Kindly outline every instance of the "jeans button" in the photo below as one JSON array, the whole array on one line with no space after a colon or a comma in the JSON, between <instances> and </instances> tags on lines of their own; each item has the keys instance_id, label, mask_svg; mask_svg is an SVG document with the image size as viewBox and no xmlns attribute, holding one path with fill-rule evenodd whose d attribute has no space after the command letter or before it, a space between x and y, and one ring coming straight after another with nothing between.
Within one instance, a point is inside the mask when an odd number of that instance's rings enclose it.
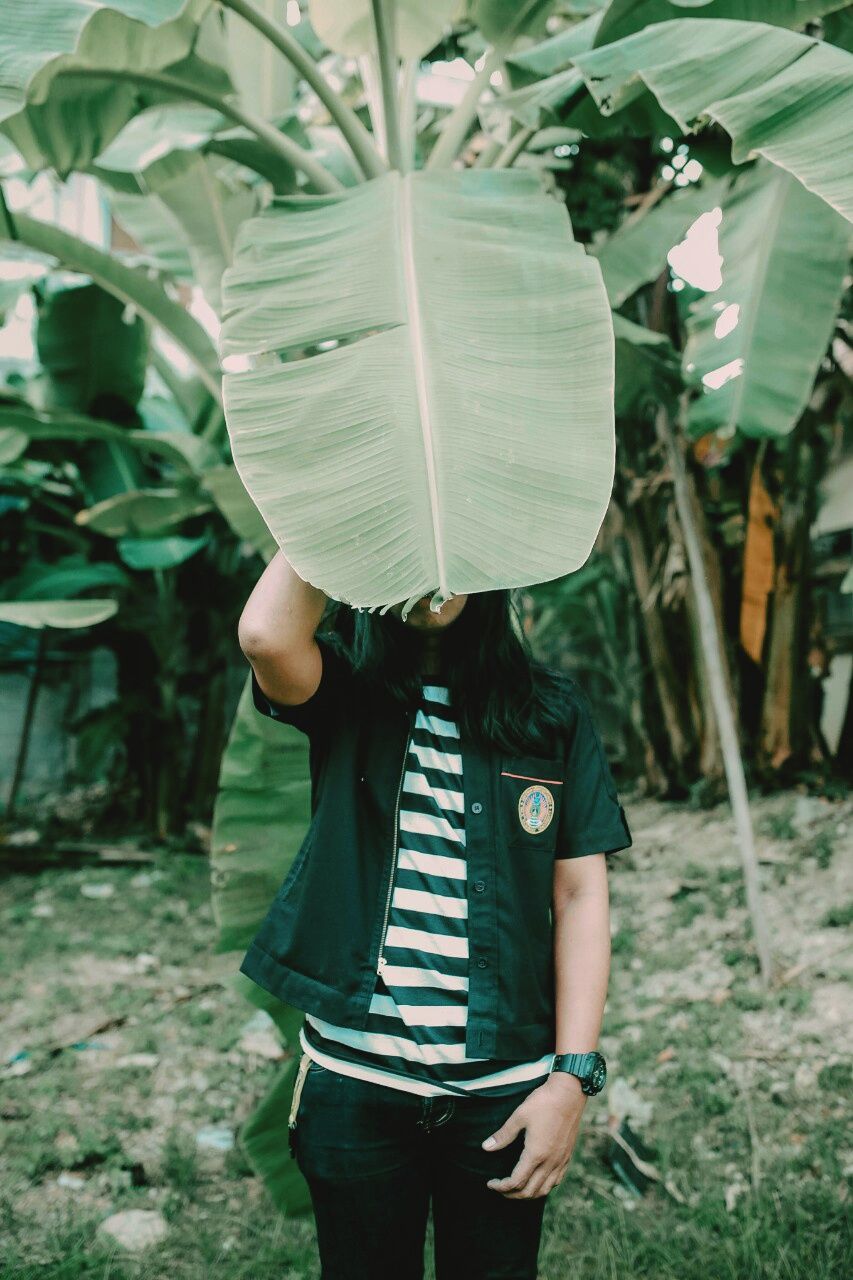
<instances>
[{"instance_id":1,"label":"jeans button","mask_svg":"<svg viewBox=\"0 0 853 1280\"><path fill-rule=\"evenodd\" d=\"M480 893L484 892L486 887L485 882L481 880L474 881L473 887L475 892Z\"/></svg>"},{"instance_id":2,"label":"jeans button","mask_svg":"<svg viewBox=\"0 0 853 1280\"><path fill-rule=\"evenodd\" d=\"M477 814L481 813L483 807L481 802L473 802L471 805L471 809L472 813Z\"/></svg>"},{"instance_id":3,"label":"jeans button","mask_svg":"<svg viewBox=\"0 0 853 1280\"><path fill-rule=\"evenodd\" d=\"M482 968L480 969L487 967L488 963L487 959L483 957L477 958L477 967Z\"/></svg>"}]
</instances>

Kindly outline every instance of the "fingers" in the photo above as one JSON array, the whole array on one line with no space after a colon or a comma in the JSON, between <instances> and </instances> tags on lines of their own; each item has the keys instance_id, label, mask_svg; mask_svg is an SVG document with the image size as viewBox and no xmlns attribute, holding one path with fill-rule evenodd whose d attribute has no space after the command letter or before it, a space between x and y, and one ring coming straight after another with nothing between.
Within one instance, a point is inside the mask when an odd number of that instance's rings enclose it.
<instances>
[{"instance_id":1,"label":"fingers","mask_svg":"<svg viewBox=\"0 0 853 1280\"><path fill-rule=\"evenodd\" d=\"M524 1122L517 1108L496 1131L482 1142L482 1147L488 1150L498 1150L510 1144L521 1131L524 1126Z\"/></svg>"},{"instance_id":2,"label":"fingers","mask_svg":"<svg viewBox=\"0 0 853 1280\"><path fill-rule=\"evenodd\" d=\"M523 1153L510 1175L502 1179L492 1179L487 1182L488 1187L512 1199L529 1199L547 1195L555 1187L561 1183L567 1167L566 1165L556 1167L529 1157L526 1161Z\"/></svg>"}]
</instances>

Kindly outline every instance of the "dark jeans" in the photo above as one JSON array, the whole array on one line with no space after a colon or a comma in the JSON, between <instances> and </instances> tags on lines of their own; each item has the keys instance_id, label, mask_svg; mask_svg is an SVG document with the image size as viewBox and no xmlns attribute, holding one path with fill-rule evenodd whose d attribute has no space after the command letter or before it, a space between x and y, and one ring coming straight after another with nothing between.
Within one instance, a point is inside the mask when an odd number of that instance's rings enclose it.
<instances>
[{"instance_id":1,"label":"dark jeans","mask_svg":"<svg viewBox=\"0 0 853 1280\"><path fill-rule=\"evenodd\" d=\"M293 1153L309 1187L315 1216L323 1280L422 1280L424 1241L430 1201L432 1205L436 1280L534 1280L546 1197L513 1200L486 1186L487 1179L509 1175L525 1143L523 1131L503 1149L489 1153L481 1147L482 1140L498 1128L536 1085L526 1085L507 1097L452 1096L424 1097L331 1071L312 1061L304 1080L292 1136Z\"/></svg>"}]
</instances>

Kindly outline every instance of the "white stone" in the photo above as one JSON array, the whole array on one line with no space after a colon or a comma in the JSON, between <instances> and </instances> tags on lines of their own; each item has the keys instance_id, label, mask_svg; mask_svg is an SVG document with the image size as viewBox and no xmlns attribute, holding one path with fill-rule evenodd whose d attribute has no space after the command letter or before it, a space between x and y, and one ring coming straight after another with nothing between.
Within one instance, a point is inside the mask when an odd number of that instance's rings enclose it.
<instances>
[{"instance_id":1,"label":"white stone","mask_svg":"<svg viewBox=\"0 0 853 1280\"><path fill-rule=\"evenodd\" d=\"M92 899L104 899L113 896L115 892L115 888L113 884L106 882L100 883L85 883L80 886L80 891L82 895Z\"/></svg>"},{"instance_id":2,"label":"white stone","mask_svg":"<svg viewBox=\"0 0 853 1280\"><path fill-rule=\"evenodd\" d=\"M224 1152L233 1149L235 1139L233 1130L223 1126L210 1126L201 1129L196 1134L196 1144L199 1148Z\"/></svg>"},{"instance_id":3,"label":"white stone","mask_svg":"<svg viewBox=\"0 0 853 1280\"><path fill-rule=\"evenodd\" d=\"M168 1232L168 1227L165 1219L159 1211L133 1209L119 1212L112 1215L100 1224L98 1230L109 1236L125 1249L132 1252L140 1251L162 1241Z\"/></svg>"}]
</instances>

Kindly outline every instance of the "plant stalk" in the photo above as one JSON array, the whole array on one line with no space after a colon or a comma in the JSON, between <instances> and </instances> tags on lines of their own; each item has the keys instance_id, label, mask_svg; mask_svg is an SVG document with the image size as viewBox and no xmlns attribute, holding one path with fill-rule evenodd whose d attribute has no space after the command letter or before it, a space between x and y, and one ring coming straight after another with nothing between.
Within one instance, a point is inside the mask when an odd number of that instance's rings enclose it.
<instances>
[{"instance_id":1,"label":"plant stalk","mask_svg":"<svg viewBox=\"0 0 853 1280\"><path fill-rule=\"evenodd\" d=\"M90 79L95 77L124 80L157 88L181 98L197 101L226 116L246 128L289 164L303 172L317 190L329 193L342 190L342 184L306 151L269 123L244 109L232 99L168 75L124 69L95 69L87 67L68 67L62 69L61 75Z\"/></svg>"},{"instance_id":2,"label":"plant stalk","mask_svg":"<svg viewBox=\"0 0 853 1280\"><path fill-rule=\"evenodd\" d=\"M427 169L450 167L467 135L470 126L476 115L480 97L492 74L503 60L504 51L495 47L487 55L483 66L471 82L463 98L450 114L446 120L439 139L432 151L426 164Z\"/></svg>"},{"instance_id":3,"label":"plant stalk","mask_svg":"<svg viewBox=\"0 0 853 1280\"><path fill-rule=\"evenodd\" d=\"M498 154L491 167L495 169L507 168L512 166L517 158L525 148L537 131L535 127L520 127L513 135Z\"/></svg>"},{"instance_id":4,"label":"plant stalk","mask_svg":"<svg viewBox=\"0 0 853 1280\"><path fill-rule=\"evenodd\" d=\"M221 402L222 392L218 355L208 334L186 308L171 299L157 280L150 278L144 269L128 266L112 255L52 224L48 224L22 213L15 213L17 235L22 243L57 258L69 269L87 274L109 293L125 302L129 302L154 326L161 328L174 339L194 364L205 386L216 400ZM7 232L0 225L0 238L8 238Z\"/></svg>"},{"instance_id":5,"label":"plant stalk","mask_svg":"<svg viewBox=\"0 0 853 1280\"><path fill-rule=\"evenodd\" d=\"M684 537L699 625L699 633L714 714L716 719L743 870L747 900L763 986L769 985L774 970L767 923L763 905L748 795L735 718L729 694L725 660L699 536L692 515L688 477L680 444L666 406L660 405L655 418L657 435L664 448L673 479L675 502ZM680 410L684 414L686 407L683 397Z\"/></svg>"},{"instance_id":6,"label":"plant stalk","mask_svg":"<svg viewBox=\"0 0 853 1280\"><path fill-rule=\"evenodd\" d=\"M389 164L400 172L404 171L403 156L397 98L397 60L393 10L388 0L371 0L377 47L382 96L386 146Z\"/></svg>"},{"instance_id":7,"label":"plant stalk","mask_svg":"<svg viewBox=\"0 0 853 1280\"><path fill-rule=\"evenodd\" d=\"M419 59L414 58L405 60L401 78L399 114L403 164L405 173L413 170L415 165L416 128L417 122L417 80L420 68Z\"/></svg>"},{"instance_id":8,"label":"plant stalk","mask_svg":"<svg viewBox=\"0 0 853 1280\"><path fill-rule=\"evenodd\" d=\"M25 775L36 704L42 681L47 643L46 628L41 628L38 633L35 657L28 689L14 772L6 805L6 819L12 819L15 814L19 791Z\"/></svg>"},{"instance_id":9,"label":"plant stalk","mask_svg":"<svg viewBox=\"0 0 853 1280\"><path fill-rule=\"evenodd\" d=\"M220 4L238 14L282 53L321 101L340 130L364 176L370 178L381 176L386 171L386 167L368 131L356 114L330 86L312 58L288 30L262 13L250 0L217 0Z\"/></svg>"}]
</instances>

